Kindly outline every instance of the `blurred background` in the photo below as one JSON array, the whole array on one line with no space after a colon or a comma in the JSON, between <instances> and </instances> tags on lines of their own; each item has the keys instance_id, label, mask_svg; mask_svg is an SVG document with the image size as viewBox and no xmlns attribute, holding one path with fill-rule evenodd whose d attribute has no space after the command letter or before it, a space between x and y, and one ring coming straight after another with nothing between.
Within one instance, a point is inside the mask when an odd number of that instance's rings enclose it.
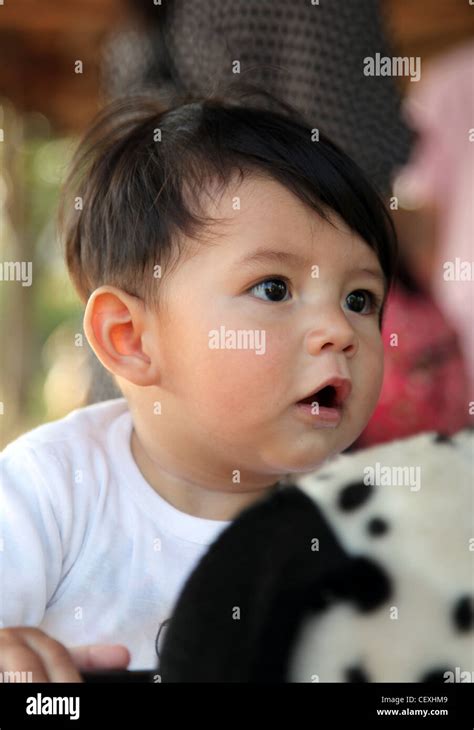
<instances>
[{"instance_id":1,"label":"blurred background","mask_svg":"<svg viewBox=\"0 0 474 730\"><path fill-rule=\"evenodd\" d=\"M69 282L54 224L59 189L75 144L97 111L112 97L154 85L166 104L176 91L210 89L215 68L231 73L222 54L228 52L230 58L247 58L253 82L260 63L265 71L257 78L313 116L304 99L315 99L325 127L366 169L391 205L403 252L403 270L388 313L386 328L387 375L379 408L356 446L368 445L431 428L453 432L473 420L473 311L472 280L447 281L443 275L442 261L472 260L473 208L472 151L474 147L474 6L467 0L397 0L325 1L333 15L322 16L321 29L311 35L303 14L285 18L288 3L248 0L244 9L240 2L121 0L0 0L0 262L32 262L32 282L9 281L4 264L0 284L1 340L0 447L36 425L59 417L84 404L118 395L104 370L95 364L81 330L83 307ZM370 49L421 60L421 80L412 83L409 76L371 80L363 77L360 60L367 51L357 45L367 35ZM318 52L320 63L310 70L300 43L307 43L313 59ZM278 36L301 40L278 55ZM389 337L393 332L409 333L394 346ZM358 48L362 54L356 65L349 53ZM347 111L336 119L341 100L347 102ZM223 47L216 42L225 36L227 18L229 36ZM306 13L314 11L309 1L300 5ZM339 40L349 49L338 57Z\"/></svg>"}]
</instances>

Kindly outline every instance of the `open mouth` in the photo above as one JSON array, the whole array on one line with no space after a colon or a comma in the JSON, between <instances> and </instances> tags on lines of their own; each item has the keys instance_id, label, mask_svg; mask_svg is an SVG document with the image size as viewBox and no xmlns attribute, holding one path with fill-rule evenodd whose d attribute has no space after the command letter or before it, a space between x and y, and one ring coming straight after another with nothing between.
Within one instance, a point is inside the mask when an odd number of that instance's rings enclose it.
<instances>
[{"instance_id":1,"label":"open mouth","mask_svg":"<svg viewBox=\"0 0 474 730\"><path fill-rule=\"evenodd\" d=\"M333 385L329 385L299 401L297 403L310 405L316 401L320 407L329 408L334 408L338 407L336 389Z\"/></svg>"}]
</instances>

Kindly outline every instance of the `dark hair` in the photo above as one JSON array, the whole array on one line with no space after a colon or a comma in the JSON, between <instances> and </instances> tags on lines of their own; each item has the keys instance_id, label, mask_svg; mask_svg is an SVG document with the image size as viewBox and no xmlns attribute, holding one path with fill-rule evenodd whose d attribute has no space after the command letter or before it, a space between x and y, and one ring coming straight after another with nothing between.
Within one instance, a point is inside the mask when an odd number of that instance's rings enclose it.
<instances>
[{"instance_id":1,"label":"dark hair","mask_svg":"<svg viewBox=\"0 0 474 730\"><path fill-rule=\"evenodd\" d=\"M247 175L264 174L279 182L329 222L328 213L333 211L375 251L385 276L387 292L393 282L397 245L395 230L382 198L355 163L319 129L319 135L291 106L262 91L241 89L199 98L187 98L167 110L153 95L139 95L114 102L102 111L82 140L73 158L71 170L64 185L59 210L60 235L64 238L66 262L72 279L83 302L101 284L111 284L142 298L148 305L158 307L165 279L156 279L157 265L170 270L180 259L182 234L198 241L204 241L213 221L204 215L203 199L216 182L223 190L238 171L241 180ZM246 100L255 94L260 98L257 103Z\"/></svg>"}]
</instances>

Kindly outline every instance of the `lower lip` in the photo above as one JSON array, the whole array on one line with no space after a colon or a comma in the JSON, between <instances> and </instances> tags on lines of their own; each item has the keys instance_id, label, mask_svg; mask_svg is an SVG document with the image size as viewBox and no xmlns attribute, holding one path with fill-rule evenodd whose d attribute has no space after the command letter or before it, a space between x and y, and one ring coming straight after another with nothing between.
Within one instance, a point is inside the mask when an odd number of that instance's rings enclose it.
<instances>
[{"instance_id":1,"label":"lower lip","mask_svg":"<svg viewBox=\"0 0 474 730\"><path fill-rule=\"evenodd\" d=\"M342 418L342 412L341 408L334 408L320 407L318 413L312 413L313 406L311 404L301 403L297 403L296 406L298 412L308 420L321 427L333 427L338 425Z\"/></svg>"}]
</instances>

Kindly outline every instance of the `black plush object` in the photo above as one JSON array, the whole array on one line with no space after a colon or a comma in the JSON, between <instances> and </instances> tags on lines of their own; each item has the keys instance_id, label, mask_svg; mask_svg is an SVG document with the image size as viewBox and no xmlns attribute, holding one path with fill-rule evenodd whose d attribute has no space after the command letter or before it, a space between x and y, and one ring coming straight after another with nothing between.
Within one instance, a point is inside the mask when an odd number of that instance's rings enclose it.
<instances>
[{"instance_id":1,"label":"black plush object","mask_svg":"<svg viewBox=\"0 0 474 730\"><path fill-rule=\"evenodd\" d=\"M363 557L351 557L341 546L317 505L295 486L285 485L275 494L253 507L243 511L210 548L184 587L166 632L158 670L162 682L230 682L261 683L286 682L290 656L303 619L309 612L315 614L338 601L350 601L361 611L371 610L390 596L390 584L384 572L374 562Z\"/></svg>"},{"instance_id":2,"label":"black plush object","mask_svg":"<svg viewBox=\"0 0 474 730\"><path fill-rule=\"evenodd\" d=\"M474 681L473 497L474 431L468 427L451 436L429 432L336 457L314 472L293 475L280 483L280 489L240 514L210 547L190 575L176 603L163 639L157 671L163 682L441 682ZM233 614L238 606L240 617Z\"/></svg>"}]
</instances>

